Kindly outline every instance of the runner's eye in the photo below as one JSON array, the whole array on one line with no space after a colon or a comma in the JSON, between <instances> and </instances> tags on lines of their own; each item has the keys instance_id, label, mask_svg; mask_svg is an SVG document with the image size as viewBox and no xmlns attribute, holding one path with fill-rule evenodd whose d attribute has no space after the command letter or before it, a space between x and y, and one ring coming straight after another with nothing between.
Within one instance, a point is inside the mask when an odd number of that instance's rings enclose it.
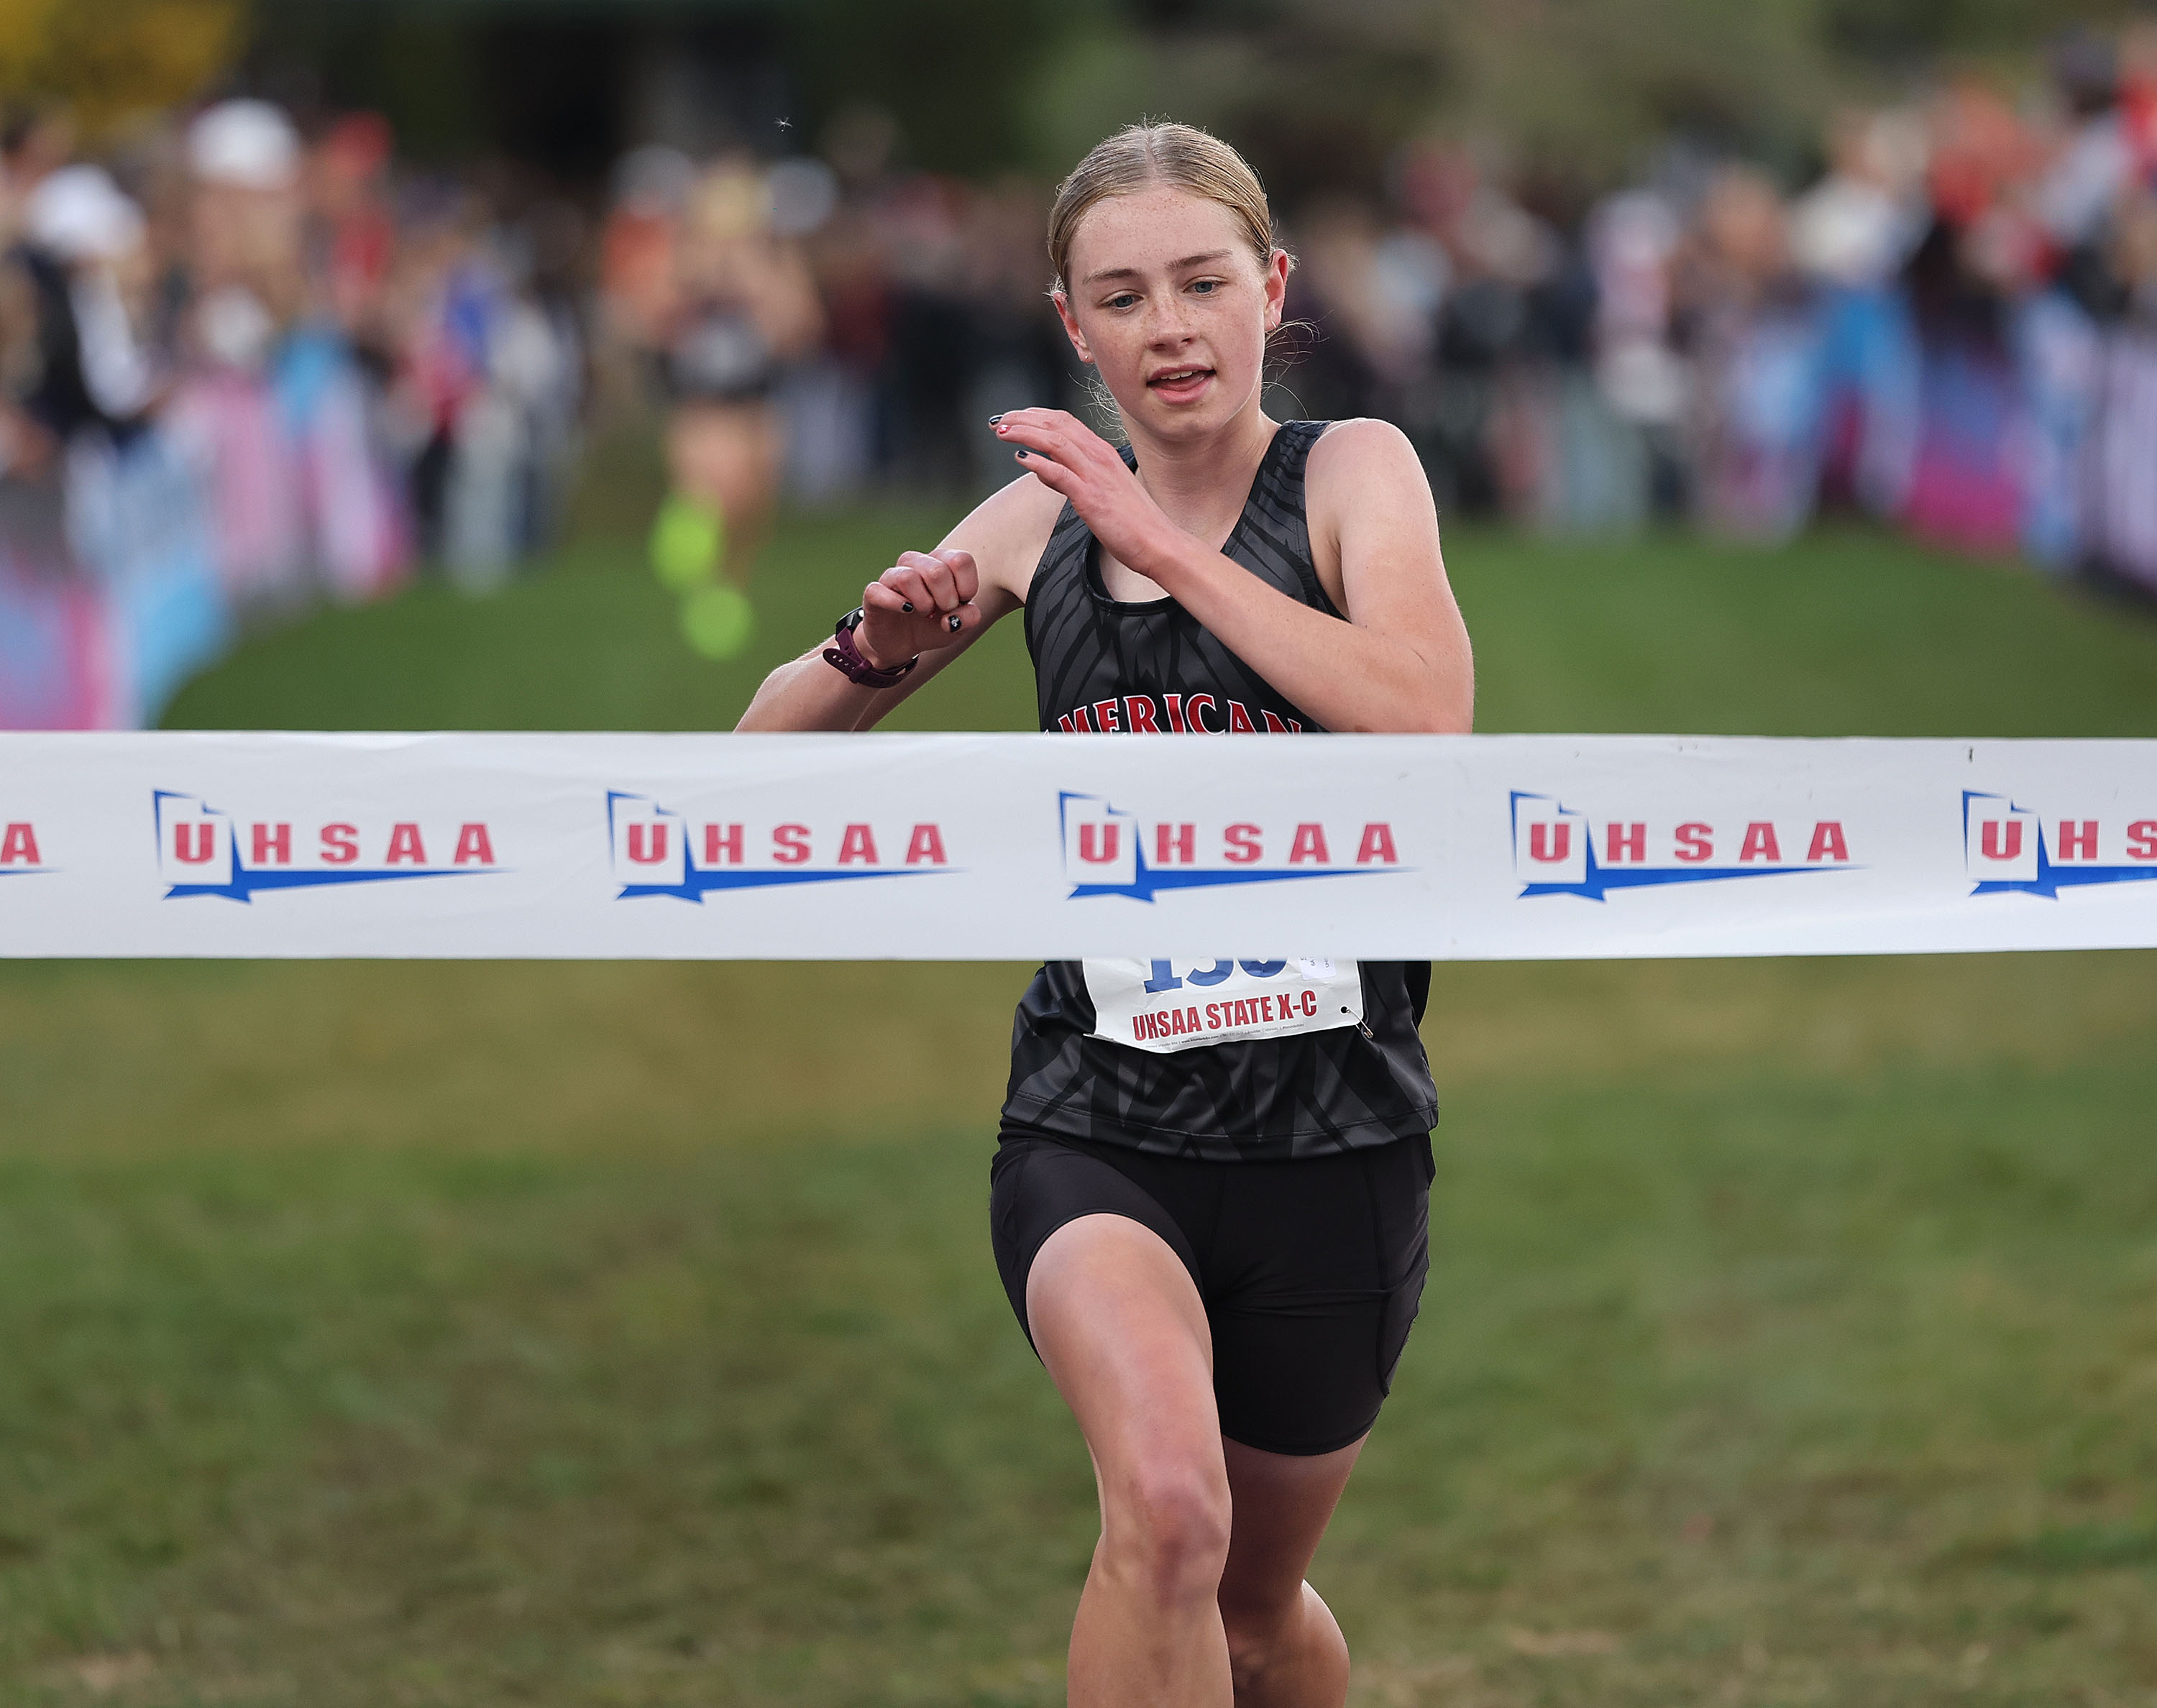
<instances>
[{"instance_id":1,"label":"runner's eye","mask_svg":"<svg viewBox=\"0 0 2157 1708\"><path fill-rule=\"evenodd\" d=\"M1188 288L1197 293L1207 295L1215 294L1222 286L1223 281L1216 279L1202 279L1192 282Z\"/></svg>"},{"instance_id":2,"label":"runner's eye","mask_svg":"<svg viewBox=\"0 0 2157 1708\"><path fill-rule=\"evenodd\" d=\"M1120 309L1130 306L1140 300L1135 293L1123 292L1110 298L1104 306L1111 309Z\"/></svg>"}]
</instances>

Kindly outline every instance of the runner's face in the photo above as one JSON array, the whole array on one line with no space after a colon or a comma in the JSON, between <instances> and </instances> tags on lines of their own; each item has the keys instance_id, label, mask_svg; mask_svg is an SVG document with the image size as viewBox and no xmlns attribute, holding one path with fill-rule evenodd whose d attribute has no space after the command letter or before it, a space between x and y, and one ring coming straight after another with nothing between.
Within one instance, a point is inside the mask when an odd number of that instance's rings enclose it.
<instances>
[{"instance_id":1,"label":"runner's face","mask_svg":"<svg viewBox=\"0 0 2157 1708\"><path fill-rule=\"evenodd\" d=\"M1098 203L1080 221L1071 249L1068 295L1058 300L1066 327L1082 357L1093 360L1129 424L1169 438L1202 434L1223 424L1255 399L1260 382L1266 334L1279 323L1288 262L1279 250L1262 270L1237 219L1223 206L1173 188L1161 186Z\"/></svg>"}]
</instances>

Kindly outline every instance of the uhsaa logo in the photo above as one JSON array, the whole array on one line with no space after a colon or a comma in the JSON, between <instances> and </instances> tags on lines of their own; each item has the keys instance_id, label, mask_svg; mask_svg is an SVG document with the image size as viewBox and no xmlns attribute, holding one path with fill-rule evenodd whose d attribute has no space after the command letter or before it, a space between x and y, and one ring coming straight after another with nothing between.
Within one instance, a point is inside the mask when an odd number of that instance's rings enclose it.
<instances>
[{"instance_id":1,"label":"uhsaa logo","mask_svg":"<svg viewBox=\"0 0 2157 1708\"><path fill-rule=\"evenodd\" d=\"M1849 838L1841 819L1748 818L1740 821L1727 813L1681 817L1666 814L1599 815L1573 809L1554 797L1516 790L1510 797L1512 863L1521 898L1569 894L1602 903L1610 891L1854 869Z\"/></svg>"},{"instance_id":2,"label":"uhsaa logo","mask_svg":"<svg viewBox=\"0 0 2157 1708\"><path fill-rule=\"evenodd\" d=\"M711 892L954 872L940 824L934 822L754 823L687 815L631 791L610 790L606 800L611 869L622 900L662 895L697 902Z\"/></svg>"},{"instance_id":3,"label":"uhsaa logo","mask_svg":"<svg viewBox=\"0 0 2157 1708\"><path fill-rule=\"evenodd\" d=\"M1142 818L1096 796L1064 790L1058 799L1064 867L1072 899L1111 895L1150 903L1164 891L1403 872L1391 822L1301 821L1292 823L1268 815L1233 821Z\"/></svg>"},{"instance_id":4,"label":"uhsaa logo","mask_svg":"<svg viewBox=\"0 0 2157 1708\"><path fill-rule=\"evenodd\" d=\"M296 815L229 814L188 793L153 790L158 870L167 898L214 895L248 903L256 893L498 873L492 829L485 821L448 820L432 815L378 822L368 819L312 821Z\"/></svg>"},{"instance_id":5,"label":"uhsaa logo","mask_svg":"<svg viewBox=\"0 0 2157 1708\"><path fill-rule=\"evenodd\" d=\"M2021 893L2057 901L2060 890L2157 880L2157 816L2067 815L2050 818L2008 796L1965 790L1962 795L1966 871L1974 881L1972 896Z\"/></svg>"}]
</instances>

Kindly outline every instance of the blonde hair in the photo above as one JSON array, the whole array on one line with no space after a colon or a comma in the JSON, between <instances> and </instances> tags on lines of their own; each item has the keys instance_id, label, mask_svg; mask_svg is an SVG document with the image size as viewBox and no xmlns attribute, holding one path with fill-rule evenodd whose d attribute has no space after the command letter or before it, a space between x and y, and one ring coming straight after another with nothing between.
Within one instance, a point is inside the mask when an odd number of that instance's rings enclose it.
<instances>
[{"instance_id":1,"label":"blonde hair","mask_svg":"<svg viewBox=\"0 0 2157 1708\"><path fill-rule=\"evenodd\" d=\"M1233 147L1201 129L1177 122L1132 124L1096 144L1059 185L1048 219L1048 248L1053 270L1053 290L1064 292L1072 245L1082 218L1100 201L1165 184L1221 205L1236 219L1262 271L1269 265L1276 244L1274 229L1265 193L1256 173Z\"/></svg>"}]
</instances>

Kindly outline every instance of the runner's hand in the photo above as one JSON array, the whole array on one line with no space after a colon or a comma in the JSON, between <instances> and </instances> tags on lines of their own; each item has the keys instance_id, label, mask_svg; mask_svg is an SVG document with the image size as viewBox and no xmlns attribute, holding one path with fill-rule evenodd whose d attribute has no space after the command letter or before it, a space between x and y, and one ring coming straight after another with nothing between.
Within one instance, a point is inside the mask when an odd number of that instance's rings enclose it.
<instances>
[{"instance_id":1,"label":"runner's hand","mask_svg":"<svg viewBox=\"0 0 2157 1708\"><path fill-rule=\"evenodd\" d=\"M1014 450L1021 466L1070 502L1094 536L1119 562L1159 583L1165 568L1172 574L1176 555L1192 542L1161 511L1114 447L1073 415L1061 410L1033 408L1008 412L996 419L992 430Z\"/></svg>"},{"instance_id":2,"label":"runner's hand","mask_svg":"<svg viewBox=\"0 0 2157 1708\"><path fill-rule=\"evenodd\" d=\"M981 626L984 615L976 602L980 579L974 558L965 551L945 548L931 553L902 553L897 563L865 589L862 603L865 618L853 636L857 648L879 668L897 668L915 656L952 646Z\"/></svg>"}]
</instances>

